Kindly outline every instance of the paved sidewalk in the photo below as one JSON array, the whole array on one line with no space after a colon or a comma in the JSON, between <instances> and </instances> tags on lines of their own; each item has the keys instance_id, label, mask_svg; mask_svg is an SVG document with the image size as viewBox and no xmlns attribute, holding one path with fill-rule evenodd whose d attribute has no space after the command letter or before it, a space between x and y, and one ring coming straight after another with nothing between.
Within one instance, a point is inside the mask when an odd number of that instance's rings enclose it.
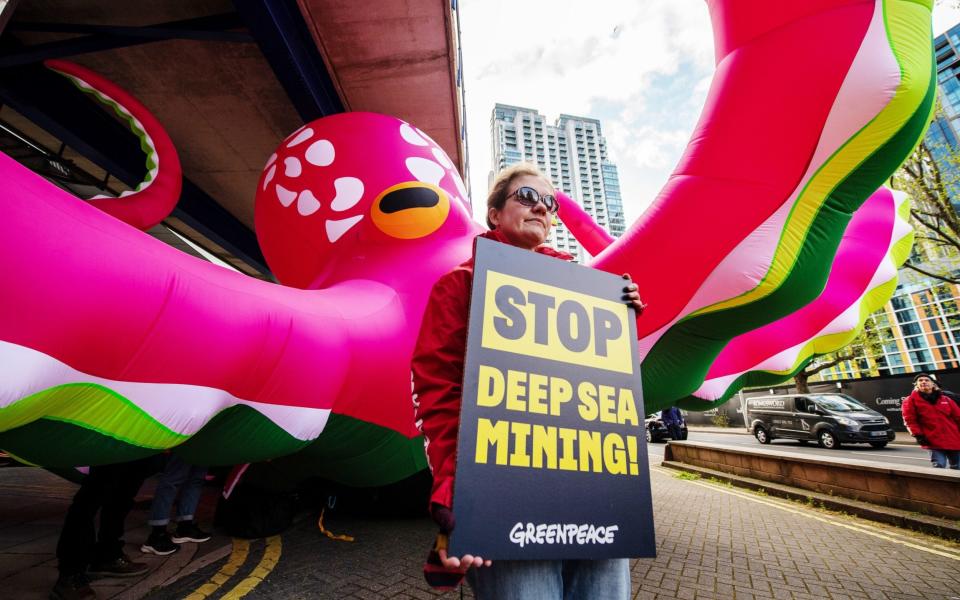
<instances>
[{"instance_id":1,"label":"paved sidewalk","mask_svg":"<svg viewBox=\"0 0 960 600\"><path fill-rule=\"evenodd\" d=\"M654 466L651 474L659 557L631 562L635 599L742 599L841 600L960 600L960 546L934 538L704 481ZM155 570L141 581L101 580L94 584L100 597L163 600L186 597L217 577L222 585L211 597L270 598L459 598L459 593L438 594L427 588L419 572L434 529L427 519L364 519L335 516L326 520L328 529L356 536L356 542L333 541L319 534L314 519L305 517L275 541L237 542L233 549L244 548L242 560L226 560L232 543L221 536L197 547L194 555L179 553L167 558L145 557ZM59 525L75 486L36 468L0 468L0 582L6 598L44 598L55 578L54 548ZM140 542L145 534L146 496L129 521L128 542ZM134 545L129 545L130 555L141 556ZM266 560L273 542L273 562Z\"/></svg>"},{"instance_id":2,"label":"paved sidewalk","mask_svg":"<svg viewBox=\"0 0 960 600\"><path fill-rule=\"evenodd\" d=\"M947 599L960 597L960 546L930 537L845 516L830 514L804 505L755 494L700 480L685 480L657 466L652 473L659 554L655 561L637 561L633 569L637 598L785 598L804 600L817 598L842 599Z\"/></svg>"},{"instance_id":3,"label":"paved sidewalk","mask_svg":"<svg viewBox=\"0 0 960 600\"><path fill-rule=\"evenodd\" d=\"M960 547L934 538L743 491L697 479L685 479L657 465L652 472L658 558L631 561L634 598L649 600L681 599L902 600L946 600L960 598ZM460 598L460 592L440 594L428 589L420 575L422 560L435 529L427 519L380 520L337 517L327 521L328 528L357 537L353 543L333 541L319 535L313 522L305 519L283 535L283 555L272 572L244 598L255 600L281 598L357 599ZM169 600L186 597L215 574L212 566L168 588L151 594L148 600ZM225 588L234 585L262 559L258 547Z\"/></svg>"},{"instance_id":4,"label":"paved sidewalk","mask_svg":"<svg viewBox=\"0 0 960 600\"><path fill-rule=\"evenodd\" d=\"M79 486L42 469L16 466L0 467L0 591L0 597L21 600L45 600L57 577L55 550L61 526L68 507ZM135 600L167 581L202 568L207 564L219 561L230 552L230 539L220 535L202 544L183 544L180 551L167 557L142 554L139 549L151 529L146 524L156 478L150 478L143 487L127 520L126 545L125 551L132 560L147 563L152 571L145 577L129 579L106 578L93 581L92 586L101 599ZM215 494L214 490L205 490L204 500L198 508L198 522L205 526L212 522Z\"/></svg>"}]
</instances>

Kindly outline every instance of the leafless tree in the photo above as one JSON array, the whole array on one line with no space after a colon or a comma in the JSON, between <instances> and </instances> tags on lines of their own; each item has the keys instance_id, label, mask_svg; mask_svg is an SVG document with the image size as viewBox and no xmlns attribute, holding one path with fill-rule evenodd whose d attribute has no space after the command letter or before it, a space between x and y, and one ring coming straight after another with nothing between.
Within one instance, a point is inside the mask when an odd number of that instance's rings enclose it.
<instances>
[{"instance_id":1,"label":"leafless tree","mask_svg":"<svg viewBox=\"0 0 960 600\"><path fill-rule=\"evenodd\" d=\"M911 220L916 236L915 249L904 266L920 274L948 283L960 283L957 268L957 259L960 255L960 218L947 190L953 190L960 197L960 157L956 152L944 151L939 163L935 160L927 143L922 141L891 179L892 186L907 193L911 198Z\"/></svg>"},{"instance_id":2,"label":"leafless tree","mask_svg":"<svg viewBox=\"0 0 960 600\"><path fill-rule=\"evenodd\" d=\"M872 317L868 317L859 334L846 346L834 352L816 357L800 371L794 375L794 382L798 393L809 393L809 379L820 372L848 361L855 361L866 359L870 356L880 356L882 352L882 344L878 330Z\"/></svg>"}]
</instances>

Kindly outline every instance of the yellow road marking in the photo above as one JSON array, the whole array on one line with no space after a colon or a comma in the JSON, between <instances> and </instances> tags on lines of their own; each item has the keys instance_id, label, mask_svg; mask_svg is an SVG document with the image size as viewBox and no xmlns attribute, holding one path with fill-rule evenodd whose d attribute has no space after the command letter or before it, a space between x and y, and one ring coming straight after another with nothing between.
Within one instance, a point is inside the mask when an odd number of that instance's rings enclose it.
<instances>
[{"instance_id":1,"label":"yellow road marking","mask_svg":"<svg viewBox=\"0 0 960 600\"><path fill-rule=\"evenodd\" d=\"M267 539L263 556L257 565L249 575L223 596L223 600L238 600L250 592L268 576L279 560L281 554L282 546L281 538L278 534Z\"/></svg>"},{"instance_id":2,"label":"yellow road marking","mask_svg":"<svg viewBox=\"0 0 960 600\"><path fill-rule=\"evenodd\" d=\"M185 598L187 600L203 600L214 593L236 573L246 560L249 552L250 543L246 540L235 538L233 540L233 549L227 563L205 583Z\"/></svg>"},{"instance_id":3,"label":"yellow road marking","mask_svg":"<svg viewBox=\"0 0 960 600\"><path fill-rule=\"evenodd\" d=\"M960 551L946 546L931 544L938 549L929 546L923 546L900 538L867 525L844 523L837 520L803 510L792 508L783 504L763 499L747 493L725 489L713 484L692 480L686 480L687 482L716 491L782 510L796 515L852 530L928 553L960 561ZM662 474L672 476L673 472L660 467L652 467L652 469Z\"/></svg>"}]
</instances>

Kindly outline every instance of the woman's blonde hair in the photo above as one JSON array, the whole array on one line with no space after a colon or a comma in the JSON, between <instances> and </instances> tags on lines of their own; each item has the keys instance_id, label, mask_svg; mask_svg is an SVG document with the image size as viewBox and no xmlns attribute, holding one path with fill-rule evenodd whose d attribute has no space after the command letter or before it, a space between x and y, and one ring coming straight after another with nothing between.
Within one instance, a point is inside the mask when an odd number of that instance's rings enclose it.
<instances>
[{"instance_id":1,"label":"woman's blonde hair","mask_svg":"<svg viewBox=\"0 0 960 600\"><path fill-rule=\"evenodd\" d=\"M499 173L494 181L489 193L487 200L487 212L486 223L491 230L495 228L489 217L489 211L492 207L497 210L502 210L506 202L509 188L512 181L518 177L526 175L538 177L542 179L549 184L553 191L553 186L549 179L542 173L536 165L526 162L522 162L510 166Z\"/></svg>"}]
</instances>

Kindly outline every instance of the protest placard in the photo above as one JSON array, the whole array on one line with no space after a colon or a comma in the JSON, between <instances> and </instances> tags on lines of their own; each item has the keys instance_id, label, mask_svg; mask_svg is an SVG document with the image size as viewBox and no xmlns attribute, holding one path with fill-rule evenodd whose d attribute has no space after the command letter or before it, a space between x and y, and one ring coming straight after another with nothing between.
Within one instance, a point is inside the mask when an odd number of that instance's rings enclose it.
<instances>
[{"instance_id":1,"label":"protest placard","mask_svg":"<svg viewBox=\"0 0 960 600\"><path fill-rule=\"evenodd\" d=\"M654 557L655 547L639 366L637 361L635 312L623 302L624 278L480 238L477 243L461 409L454 505L457 524L450 541L450 555L469 553L493 559L525 559Z\"/></svg>"}]
</instances>

